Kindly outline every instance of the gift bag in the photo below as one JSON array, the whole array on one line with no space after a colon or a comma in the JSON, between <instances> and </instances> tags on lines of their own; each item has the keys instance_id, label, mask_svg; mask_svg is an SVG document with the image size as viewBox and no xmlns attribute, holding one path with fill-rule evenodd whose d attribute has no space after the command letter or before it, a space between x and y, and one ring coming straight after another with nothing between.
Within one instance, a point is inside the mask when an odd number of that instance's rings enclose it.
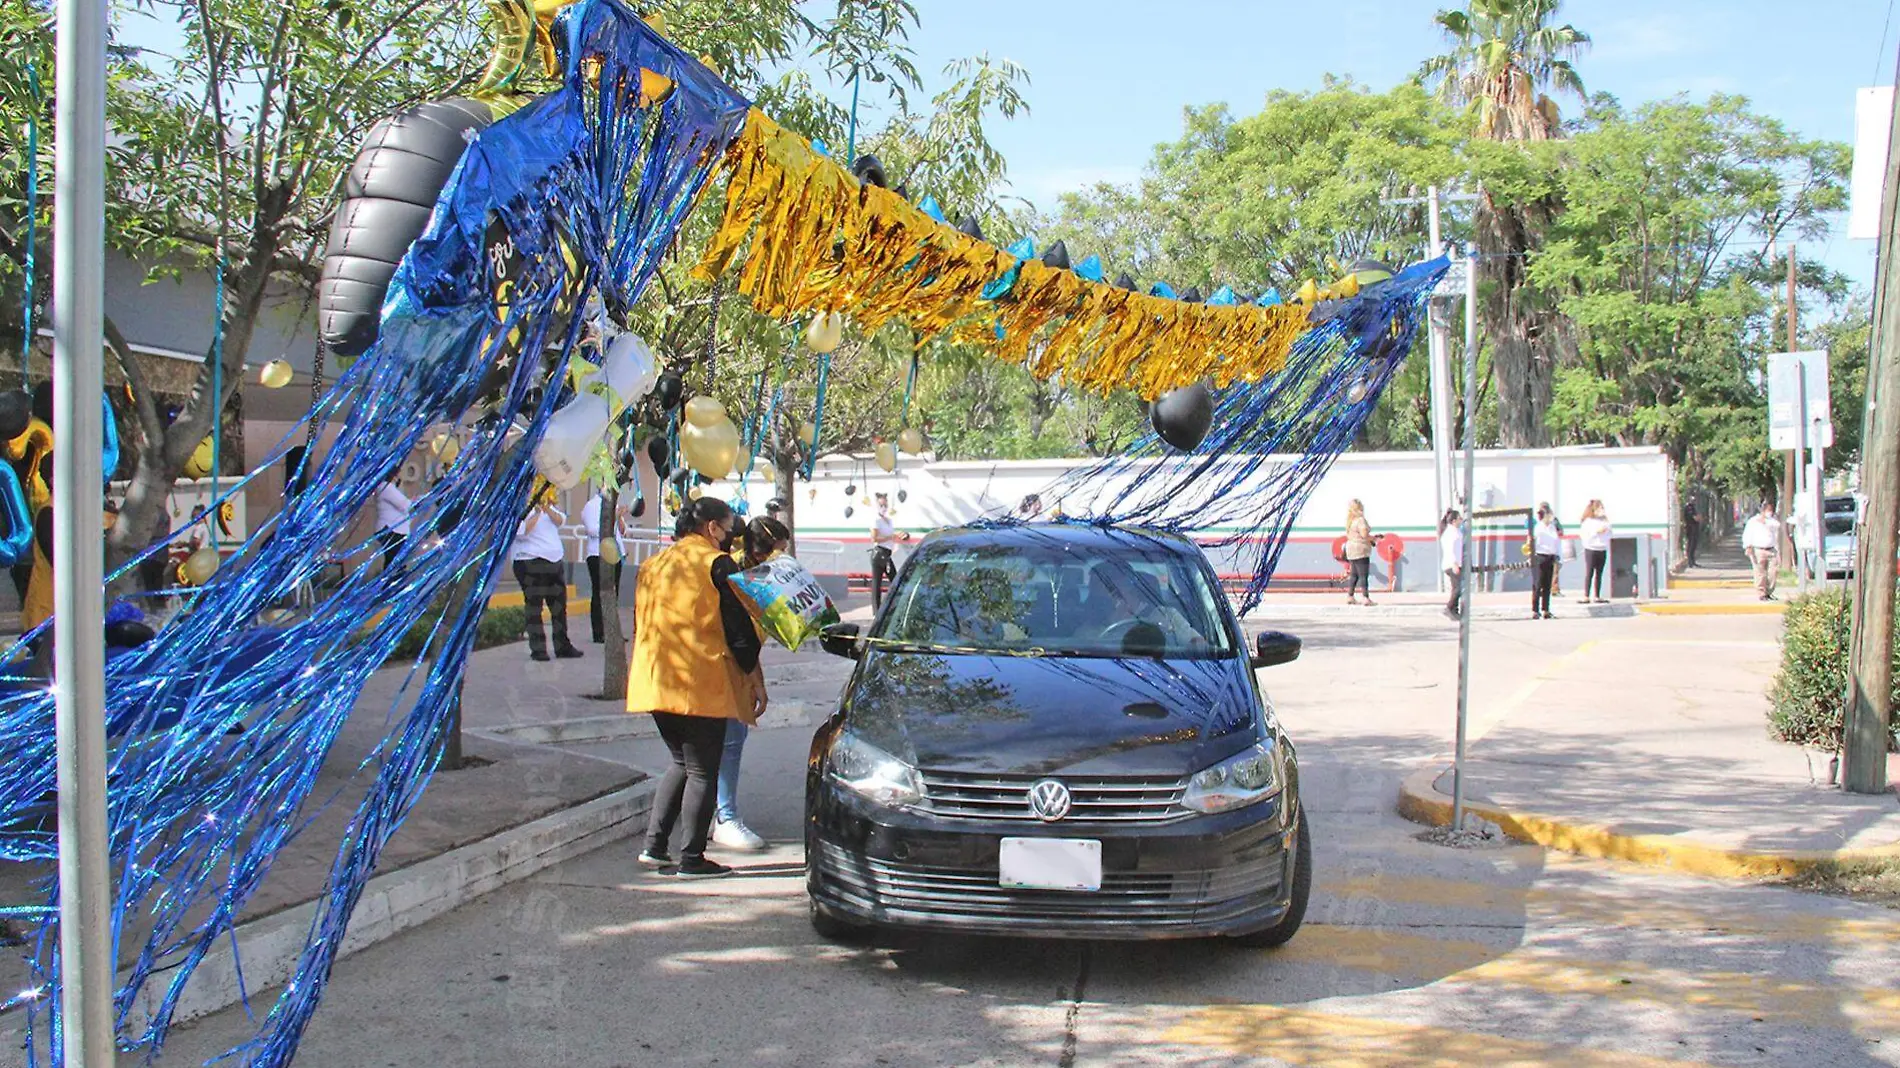
<instances>
[{"instance_id":1,"label":"gift bag","mask_svg":"<svg viewBox=\"0 0 1900 1068\"><path fill-rule=\"evenodd\" d=\"M814 575L793 557L780 555L757 567L732 575L730 586L766 634L790 650L796 651L803 643L840 619L837 609Z\"/></svg>"}]
</instances>

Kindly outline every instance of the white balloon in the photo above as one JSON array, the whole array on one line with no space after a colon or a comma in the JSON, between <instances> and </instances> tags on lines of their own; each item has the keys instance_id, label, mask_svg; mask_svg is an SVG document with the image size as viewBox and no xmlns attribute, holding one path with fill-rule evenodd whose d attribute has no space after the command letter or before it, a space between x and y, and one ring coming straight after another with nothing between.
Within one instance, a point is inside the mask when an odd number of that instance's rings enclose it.
<instances>
[{"instance_id":1,"label":"white balloon","mask_svg":"<svg viewBox=\"0 0 1900 1068\"><path fill-rule=\"evenodd\" d=\"M600 371L592 381L604 382L617 405L609 403L609 398L584 389L552 415L534 456L538 472L563 491L580 483L585 466L606 429L623 407L644 396L651 388L651 381L642 388L643 378L658 380L651 351L636 334L620 334L606 347Z\"/></svg>"}]
</instances>

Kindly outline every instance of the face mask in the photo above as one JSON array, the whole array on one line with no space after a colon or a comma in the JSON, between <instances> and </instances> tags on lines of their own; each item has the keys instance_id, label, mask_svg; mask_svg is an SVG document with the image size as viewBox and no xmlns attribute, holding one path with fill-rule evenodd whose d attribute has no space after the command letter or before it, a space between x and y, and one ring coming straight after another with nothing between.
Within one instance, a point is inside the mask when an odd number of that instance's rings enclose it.
<instances>
[{"instance_id":1,"label":"face mask","mask_svg":"<svg viewBox=\"0 0 1900 1068\"><path fill-rule=\"evenodd\" d=\"M722 552L730 552L735 542L735 535L733 531L722 528L717 542L718 546Z\"/></svg>"}]
</instances>

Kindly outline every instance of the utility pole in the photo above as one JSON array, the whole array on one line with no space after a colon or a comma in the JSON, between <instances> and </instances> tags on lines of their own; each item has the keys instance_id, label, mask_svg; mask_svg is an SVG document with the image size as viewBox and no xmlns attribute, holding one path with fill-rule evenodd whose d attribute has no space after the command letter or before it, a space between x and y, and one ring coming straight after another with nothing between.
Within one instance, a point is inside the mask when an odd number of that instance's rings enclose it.
<instances>
[{"instance_id":1,"label":"utility pole","mask_svg":"<svg viewBox=\"0 0 1900 1068\"><path fill-rule=\"evenodd\" d=\"M1866 513L1860 529L1853 598L1854 612L1850 641L1848 690L1844 716L1843 789L1871 795L1885 791L1889 727L1892 715L1892 653L1894 645L1895 564L1900 545L1900 416L1893 398L1900 398L1900 290L1896 290L1896 214L1900 214L1900 108L1895 108L1881 206L1872 346L1869 359L1862 450L1862 489L1867 498Z\"/></svg>"},{"instance_id":2,"label":"utility pole","mask_svg":"<svg viewBox=\"0 0 1900 1068\"><path fill-rule=\"evenodd\" d=\"M1451 414L1449 354L1450 336L1450 310L1446 302L1434 300L1428 306L1429 399L1434 459L1435 518L1442 517L1454 498L1450 458L1452 421ZM1440 190L1435 184L1428 190L1430 257L1436 259L1444 254L1440 216Z\"/></svg>"},{"instance_id":3,"label":"utility pole","mask_svg":"<svg viewBox=\"0 0 1900 1068\"><path fill-rule=\"evenodd\" d=\"M1797 483L1798 457L1801 451L1798 447L1785 455L1781 495L1777 512L1785 518L1780 556L1799 567L1793 528L1794 511L1793 506ZM1796 246L1792 241L1788 250L1787 269L1786 324L1787 331L1786 352L1792 353L1800 350L1797 343L1796 264Z\"/></svg>"},{"instance_id":4,"label":"utility pole","mask_svg":"<svg viewBox=\"0 0 1900 1068\"><path fill-rule=\"evenodd\" d=\"M102 451L105 84L106 0L57 0L56 166L53 365L54 433L61 446L53 451L54 537L54 692L58 799L59 1039L67 1068L110 1068L116 1055L107 793L107 745L104 705Z\"/></svg>"},{"instance_id":5,"label":"utility pole","mask_svg":"<svg viewBox=\"0 0 1900 1068\"><path fill-rule=\"evenodd\" d=\"M1472 601L1475 527L1473 516L1475 497L1475 430L1477 395L1477 247L1474 242L1468 249L1466 282L1465 417L1463 432L1464 469L1463 476L1464 505L1461 518L1464 528L1461 565L1458 580L1460 592L1458 681L1453 776L1453 803L1452 830L1462 830L1464 813L1464 770L1467 741L1470 665L1471 621L1476 608Z\"/></svg>"}]
</instances>

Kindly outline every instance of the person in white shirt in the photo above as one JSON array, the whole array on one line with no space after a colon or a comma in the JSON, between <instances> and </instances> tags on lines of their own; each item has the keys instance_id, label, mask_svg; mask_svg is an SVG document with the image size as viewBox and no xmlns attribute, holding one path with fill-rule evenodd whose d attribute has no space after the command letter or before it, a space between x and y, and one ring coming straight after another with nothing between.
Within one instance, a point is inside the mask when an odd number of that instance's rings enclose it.
<instances>
[{"instance_id":1,"label":"person in white shirt","mask_svg":"<svg viewBox=\"0 0 1900 1068\"><path fill-rule=\"evenodd\" d=\"M1461 581L1465 535L1461 522L1461 516L1457 509L1449 509L1441 518L1439 525L1439 546L1441 566L1449 581L1450 596L1444 612L1450 617L1457 620L1461 611Z\"/></svg>"},{"instance_id":2,"label":"person in white shirt","mask_svg":"<svg viewBox=\"0 0 1900 1068\"><path fill-rule=\"evenodd\" d=\"M877 514L871 530L873 546L871 553L871 575L874 613L880 608L886 580L896 576L894 553L899 542L908 539L908 535L897 532L891 517L888 495L879 492L876 496Z\"/></svg>"},{"instance_id":3,"label":"person in white shirt","mask_svg":"<svg viewBox=\"0 0 1900 1068\"><path fill-rule=\"evenodd\" d=\"M529 513L519 526L511 554L514 575L523 593L530 657L537 662L550 660L547 637L543 630L542 612L544 605L550 614L555 657L578 658L584 655L570 641L567 628L566 585L563 564L565 553L559 530L566 517L554 504L554 487L545 484L536 495Z\"/></svg>"},{"instance_id":4,"label":"person in white shirt","mask_svg":"<svg viewBox=\"0 0 1900 1068\"><path fill-rule=\"evenodd\" d=\"M1592 499L1586 506L1580 524L1580 540L1586 563L1586 579L1581 603L1609 604L1608 600L1602 597L1602 586L1613 529L1601 499Z\"/></svg>"},{"instance_id":5,"label":"person in white shirt","mask_svg":"<svg viewBox=\"0 0 1900 1068\"><path fill-rule=\"evenodd\" d=\"M1532 529L1530 538L1534 564L1533 607L1533 619L1554 619L1550 611L1553 584L1562 549L1562 532L1549 503L1540 503L1536 511L1536 522Z\"/></svg>"},{"instance_id":6,"label":"person in white shirt","mask_svg":"<svg viewBox=\"0 0 1900 1068\"><path fill-rule=\"evenodd\" d=\"M581 515L585 558L592 594L590 609L591 635L593 644L603 644L604 638L601 592L603 575L601 518L604 505L604 494L596 493L584 505ZM615 550L607 567L613 587L619 594L625 547L623 536L627 509L623 506L618 509L612 523L612 542Z\"/></svg>"},{"instance_id":7,"label":"person in white shirt","mask_svg":"<svg viewBox=\"0 0 1900 1068\"><path fill-rule=\"evenodd\" d=\"M1782 535L1782 524L1776 516L1772 502L1764 502L1758 513L1750 518L1744 526L1742 537L1743 548L1753 567L1753 576L1760 599L1764 601L1773 600L1778 576L1778 551Z\"/></svg>"},{"instance_id":8,"label":"person in white shirt","mask_svg":"<svg viewBox=\"0 0 1900 1068\"><path fill-rule=\"evenodd\" d=\"M386 570L411 532L410 514L412 502L397 486L397 474L393 472L379 486L375 497L376 509L377 538L381 546L382 567Z\"/></svg>"}]
</instances>

